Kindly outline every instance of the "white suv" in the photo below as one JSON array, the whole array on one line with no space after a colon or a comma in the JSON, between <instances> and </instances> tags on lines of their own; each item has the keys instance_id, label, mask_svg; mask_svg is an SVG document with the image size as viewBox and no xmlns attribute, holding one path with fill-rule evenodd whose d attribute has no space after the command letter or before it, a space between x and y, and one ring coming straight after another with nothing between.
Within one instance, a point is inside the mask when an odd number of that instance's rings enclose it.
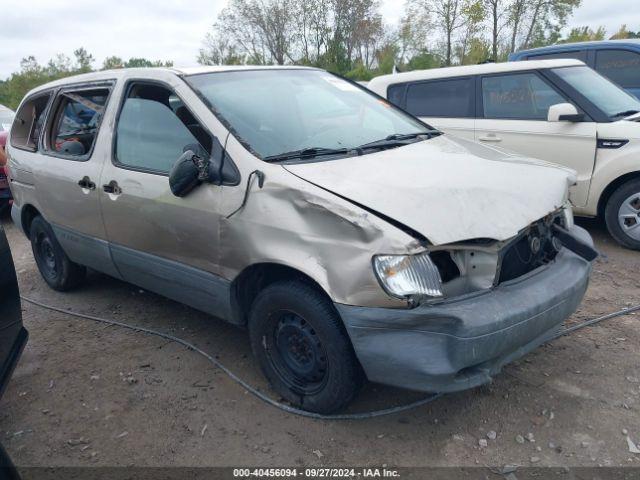
<instances>
[{"instance_id":1,"label":"white suv","mask_svg":"<svg viewBox=\"0 0 640 480\"><path fill-rule=\"evenodd\" d=\"M640 250L640 101L577 60L544 60L456 67L408 72L374 78L367 87L430 124L446 132L572 168L577 172L577 182L571 192L571 200L578 215L604 218L611 234L621 245Z\"/></svg>"}]
</instances>

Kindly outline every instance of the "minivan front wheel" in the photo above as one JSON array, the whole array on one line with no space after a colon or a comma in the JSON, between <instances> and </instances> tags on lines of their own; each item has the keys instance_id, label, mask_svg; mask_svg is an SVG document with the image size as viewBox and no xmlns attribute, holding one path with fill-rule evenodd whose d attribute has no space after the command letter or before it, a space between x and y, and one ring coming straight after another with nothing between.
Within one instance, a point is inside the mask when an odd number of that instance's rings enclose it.
<instances>
[{"instance_id":1,"label":"minivan front wheel","mask_svg":"<svg viewBox=\"0 0 640 480\"><path fill-rule=\"evenodd\" d=\"M635 179L627 182L616 189L607 202L605 209L605 220L610 233L619 244L631 249L640 250L640 179Z\"/></svg>"},{"instance_id":2,"label":"minivan front wheel","mask_svg":"<svg viewBox=\"0 0 640 480\"><path fill-rule=\"evenodd\" d=\"M287 281L274 283L260 292L253 303L249 317L249 332L253 351L265 375L276 392L297 407L317 413L328 413L341 409L353 399L362 382L362 372L340 318L332 303L313 287L300 282Z\"/></svg>"},{"instance_id":3,"label":"minivan front wheel","mask_svg":"<svg viewBox=\"0 0 640 480\"><path fill-rule=\"evenodd\" d=\"M71 261L67 256L58 242L51 227L40 215L32 220L29 232L33 252L35 260L42 277L51 288L58 291L66 291L75 287L84 279L86 272L86 268Z\"/></svg>"}]
</instances>

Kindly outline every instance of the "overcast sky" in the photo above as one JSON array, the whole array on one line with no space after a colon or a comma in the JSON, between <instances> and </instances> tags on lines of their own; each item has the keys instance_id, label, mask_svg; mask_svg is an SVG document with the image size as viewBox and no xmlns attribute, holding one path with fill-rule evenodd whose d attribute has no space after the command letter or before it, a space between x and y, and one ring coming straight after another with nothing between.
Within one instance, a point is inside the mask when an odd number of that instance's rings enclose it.
<instances>
[{"instance_id":1,"label":"overcast sky","mask_svg":"<svg viewBox=\"0 0 640 480\"><path fill-rule=\"evenodd\" d=\"M154 60L173 60L177 66L193 65L203 38L219 11L224 7L227 0L129 0L125 2L97 0L2 0L0 24L0 79L19 69L20 58L33 54L42 64L59 52L71 56L74 49L83 46L97 59L96 65L100 65L106 56L114 55L127 59L131 57L144 57ZM583 0L583 6L577 9L568 26L589 25L595 27L604 25L611 34L624 22L632 31L640 30L640 11L637 0ZM387 23L396 23L401 15L404 0L382 0L382 12Z\"/></svg>"}]
</instances>

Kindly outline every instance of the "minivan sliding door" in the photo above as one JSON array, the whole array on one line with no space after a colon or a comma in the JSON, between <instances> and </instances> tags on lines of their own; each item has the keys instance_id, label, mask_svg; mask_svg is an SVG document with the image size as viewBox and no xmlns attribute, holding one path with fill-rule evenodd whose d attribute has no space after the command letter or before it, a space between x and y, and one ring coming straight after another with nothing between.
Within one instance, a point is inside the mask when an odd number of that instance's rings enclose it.
<instances>
[{"instance_id":1,"label":"minivan sliding door","mask_svg":"<svg viewBox=\"0 0 640 480\"><path fill-rule=\"evenodd\" d=\"M104 226L100 212L98 189L100 174L108 152L109 132L101 126L114 82L102 82L78 86L66 87L58 91L49 111L42 140L41 154L34 155L33 166L38 204L44 217L51 225L59 242L71 260L117 277L109 254Z\"/></svg>"}]
</instances>

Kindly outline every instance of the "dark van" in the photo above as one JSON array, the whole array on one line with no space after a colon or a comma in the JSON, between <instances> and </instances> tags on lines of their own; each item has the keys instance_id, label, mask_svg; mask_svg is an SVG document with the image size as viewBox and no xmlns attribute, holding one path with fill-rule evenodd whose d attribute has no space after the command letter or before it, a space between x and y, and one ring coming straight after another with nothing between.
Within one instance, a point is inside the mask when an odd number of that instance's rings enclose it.
<instances>
[{"instance_id":1,"label":"dark van","mask_svg":"<svg viewBox=\"0 0 640 480\"><path fill-rule=\"evenodd\" d=\"M625 39L602 41L570 43L519 51L509 56L509 61L555 59L571 58L580 60L640 99L640 39Z\"/></svg>"}]
</instances>

